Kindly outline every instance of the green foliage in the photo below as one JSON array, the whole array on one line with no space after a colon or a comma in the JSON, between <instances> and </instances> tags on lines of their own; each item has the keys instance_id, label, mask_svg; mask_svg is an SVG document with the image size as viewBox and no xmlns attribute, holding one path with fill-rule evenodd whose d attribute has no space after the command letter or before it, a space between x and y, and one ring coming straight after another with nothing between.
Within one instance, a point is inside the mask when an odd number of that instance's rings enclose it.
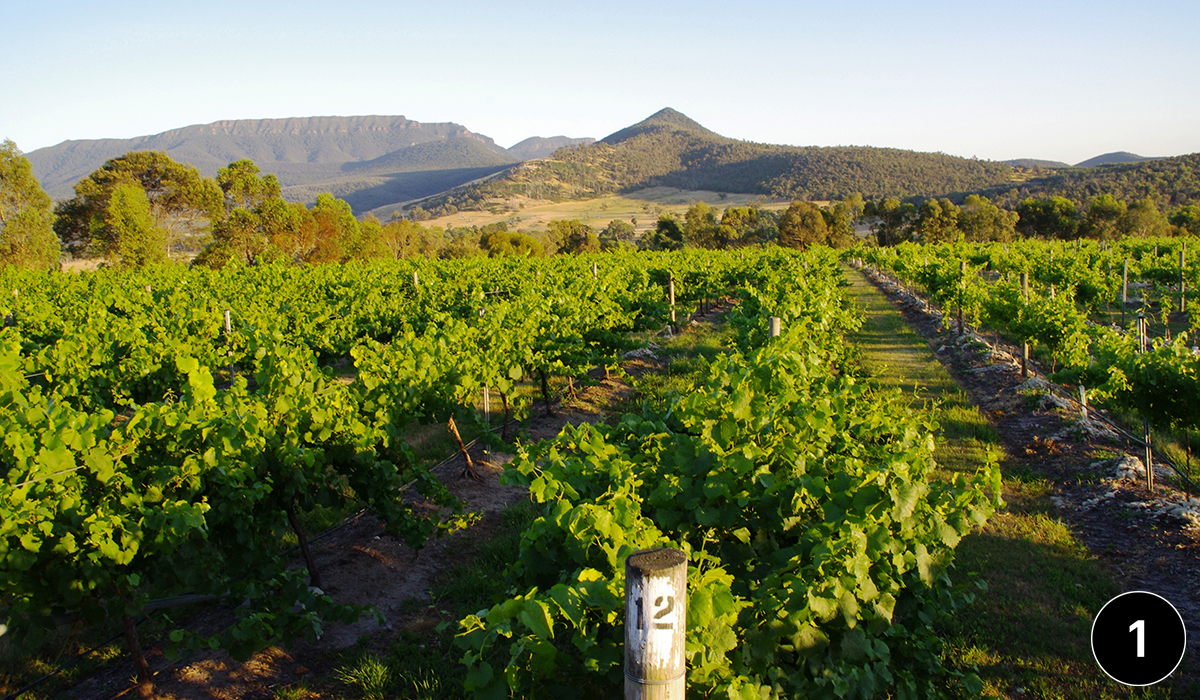
<instances>
[{"instance_id":1,"label":"green foliage","mask_svg":"<svg viewBox=\"0 0 1200 700\"><path fill-rule=\"evenodd\" d=\"M55 231L66 246L79 250L94 240L94 220L106 218L110 210L110 199L117 188L125 183L134 183L143 190L143 195L149 203L153 226L163 232L169 245L174 245L203 232L211 221L219 219L223 212L221 191L213 180L201 177L196 168L175 162L164 153L151 151L133 151L109 161L75 185L76 196L59 204L56 211ZM113 252L110 244L101 247L102 251Z\"/></svg>"},{"instance_id":2,"label":"green foliage","mask_svg":"<svg viewBox=\"0 0 1200 700\"><path fill-rule=\"evenodd\" d=\"M140 268L148 265L166 262L168 258L165 232L155 225L151 212L149 200L141 186L132 181L125 181L115 186L109 196L107 206L102 215L92 220L92 245L100 254L113 260L122 268Z\"/></svg>"},{"instance_id":3,"label":"green foliage","mask_svg":"<svg viewBox=\"0 0 1200 700\"><path fill-rule=\"evenodd\" d=\"M995 241L1007 243L1015 238L1015 228L1020 217L1017 212L1000 209L987 198L979 195L967 195L958 216L958 227L963 233L966 240L974 242Z\"/></svg>"},{"instance_id":4,"label":"green foliage","mask_svg":"<svg viewBox=\"0 0 1200 700\"><path fill-rule=\"evenodd\" d=\"M65 613L99 621L107 615L136 614L151 600L188 592L235 604L236 625L207 640L175 629L169 635L174 648L225 647L241 659L264 645L317 635L324 624L361 613L308 586L303 571L291 569L278 544L294 512L365 505L413 547L461 523L441 482L419 466L403 438L405 427L465 415L484 384L502 392L519 412L528 406L516 396L515 383L540 371L577 377L598 364L611 364L628 346L624 333L661 325L666 313L661 278L671 266L682 275L701 270L714 281L737 279L731 260L714 269L684 255L655 261L631 255L606 256L603 275L592 277L590 259L429 261L300 268L270 265L186 269L179 267L52 276L11 268L0 269L1 286L22 292L0 300L0 311L16 323L0 332L0 459L6 470L0 486L0 582L6 594L0 619L21 645L33 645ZM325 364L349 355L355 363L353 382L336 381ZM444 522L395 496L405 490L452 515ZM232 307L233 330L225 332L223 310ZM701 292L680 286L685 300Z\"/></svg>"},{"instance_id":5,"label":"green foliage","mask_svg":"<svg viewBox=\"0 0 1200 700\"><path fill-rule=\"evenodd\" d=\"M485 233L481 236L480 245L491 257L502 256L522 256L539 257L543 255L544 249L540 241L527 234L497 230Z\"/></svg>"},{"instance_id":6,"label":"green foliage","mask_svg":"<svg viewBox=\"0 0 1200 700\"><path fill-rule=\"evenodd\" d=\"M806 248L825 243L828 237L828 231L824 216L817 206L809 202L797 202L792 203L780 216L778 225L779 231L778 241L780 245L792 248Z\"/></svg>"},{"instance_id":7,"label":"green foliage","mask_svg":"<svg viewBox=\"0 0 1200 700\"><path fill-rule=\"evenodd\" d=\"M1064 168L1042 177L1034 178L1015 186L1005 184L982 191L994 198L1010 189L1015 190L1013 199L1061 197L1081 206L1097 195L1107 194L1124 201L1133 201L1151 197L1167 208L1200 203L1200 153L1175 157L1155 159L1132 163L1113 164L1087 168Z\"/></svg>"},{"instance_id":8,"label":"green foliage","mask_svg":"<svg viewBox=\"0 0 1200 700\"><path fill-rule=\"evenodd\" d=\"M556 252L569 253L591 253L600 251L600 240L595 230L577 220L557 220L549 223L547 233L549 239L556 248Z\"/></svg>"},{"instance_id":9,"label":"green foliage","mask_svg":"<svg viewBox=\"0 0 1200 700\"><path fill-rule=\"evenodd\" d=\"M940 200L928 199L924 201L918 210L914 228L923 242L930 243L946 242L956 240L962 235L958 228L958 223L961 212L960 208L952 202L944 198Z\"/></svg>"},{"instance_id":10,"label":"green foliage","mask_svg":"<svg viewBox=\"0 0 1200 700\"><path fill-rule=\"evenodd\" d=\"M857 323L837 299L835 259L827 254L803 259L775 253L757 263L733 319L743 351L719 356L696 385L661 408L647 407L615 424L566 428L556 440L523 449L506 478L528 486L542 513L523 536L518 562L507 572L512 596L461 621L459 641L467 669L467 689L478 697L531 696L543 692L585 697L609 696L621 685L623 560L636 549L669 544L689 553L687 646L689 694L711 697L866 697L890 691L900 697L935 697L955 675L943 667L931 625L971 598L948 582L952 550L963 534L986 519L996 504L983 491L999 492L999 472L989 466L977 479L932 482L932 425L910 412L901 401L834 369L845 361L842 332ZM766 330L768 315L783 316L784 337L769 340ZM969 675L960 679L968 689L978 683Z\"/></svg>"},{"instance_id":11,"label":"green foliage","mask_svg":"<svg viewBox=\"0 0 1200 700\"><path fill-rule=\"evenodd\" d=\"M602 249L606 250L617 249L626 246L632 245L633 240L635 233L635 228L632 223L621 220L611 220L600 233L600 241Z\"/></svg>"},{"instance_id":12,"label":"green foliage","mask_svg":"<svg viewBox=\"0 0 1200 700\"><path fill-rule=\"evenodd\" d=\"M1143 239L1136 236L1122 238L1111 244L1078 241L1074 244L1029 240L1007 245L994 244L921 246L906 244L887 251L861 249L868 262L887 268L906 282L921 284L935 302L951 310L961 294L966 318L996 329L1003 329L1022 341L1047 348L1054 360L1055 380L1085 385L1097 403L1135 411L1157 425L1185 429L1200 428L1194 408L1200 401L1200 356L1189 350L1187 334L1178 334L1173 340L1155 339L1145 353L1140 352L1135 332L1088 322L1088 313L1097 306L1118 300L1123 266L1128 262L1131 281L1142 280L1152 287L1178 284L1180 239ZM1095 216L1084 226L1117 225L1129 210L1107 195L1094 201ZM1161 293L1157 305L1164 316L1174 307L1172 297L1178 295L1178 288ZM1189 287L1195 285L1196 260L1185 260ZM1026 271L1031 285L1026 299L1016 278ZM982 278L978 266L984 266L1001 276L992 282ZM965 279L956 272L960 260L970 262Z\"/></svg>"},{"instance_id":13,"label":"green foliage","mask_svg":"<svg viewBox=\"0 0 1200 700\"><path fill-rule=\"evenodd\" d=\"M7 265L44 269L57 267L60 255L59 242L52 228L53 216L50 199L33 175L30 163L11 140L5 140L0 146L0 266Z\"/></svg>"},{"instance_id":14,"label":"green foliage","mask_svg":"<svg viewBox=\"0 0 1200 700\"><path fill-rule=\"evenodd\" d=\"M755 206L727 207L721 218L721 238L734 246L762 244L778 238L778 225L777 216L773 213Z\"/></svg>"},{"instance_id":15,"label":"green foliage","mask_svg":"<svg viewBox=\"0 0 1200 700\"><path fill-rule=\"evenodd\" d=\"M1170 214L1169 219L1169 223L1193 236L1200 236L1200 205L1187 205L1179 208Z\"/></svg>"},{"instance_id":16,"label":"green foliage","mask_svg":"<svg viewBox=\"0 0 1200 700\"><path fill-rule=\"evenodd\" d=\"M901 201L894 197L889 197L877 202L867 202L864 207L864 216L872 220L877 243L884 246L896 245L910 238L910 226L916 215L916 209L913 204Z\"/></svg>"},{"instance_id":17,"label":"green foliage","mask_svg":"<svg viewBox=\"0 0 1200 700\"><path fill-rule=\"evenodd\" d=\"M650 250L670 251L682 249L686 244L684 226L673 216L664 214L659 217L654 231L643 237L641 244L643 248Z\"/></svg>"},{"instance_id":18,"label":"green foliage","mask_svg":"<svg viewBox=\"0 0 1200 700\"><path fill-rule=\"evenodd\" d=\"M1078 213L1075 203L1067 199L1055 196L1047 199L1025 198L1018 207L1019 221L1017 227L1025 236L1039 235L1047 238L1074 239L1079 227Z\"/></svg>"}]
</instances>

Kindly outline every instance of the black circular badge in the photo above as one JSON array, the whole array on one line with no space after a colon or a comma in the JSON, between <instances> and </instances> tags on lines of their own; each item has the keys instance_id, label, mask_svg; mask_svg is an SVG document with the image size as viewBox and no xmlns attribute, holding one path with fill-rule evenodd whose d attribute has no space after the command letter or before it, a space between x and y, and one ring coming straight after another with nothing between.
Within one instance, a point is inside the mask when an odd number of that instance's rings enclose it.
<instances>
[{"instance_id":1,"label":"black circular badge","mask_svg":"<svg viewBox=\"0 0 1200 700\"><path fill-rule=\"evenodd\" d=\"M1106 603L1094 619L1091 636L1091 646L1095 659L1105 673L1118 682L1132 686L1145 686L1158 683L1173 673L1181 661L1186 647L1186 632L1182 618L1171 603L1157 594L1144 591L1132 591L1117 596Z\"/></svg>"}]
</instances>

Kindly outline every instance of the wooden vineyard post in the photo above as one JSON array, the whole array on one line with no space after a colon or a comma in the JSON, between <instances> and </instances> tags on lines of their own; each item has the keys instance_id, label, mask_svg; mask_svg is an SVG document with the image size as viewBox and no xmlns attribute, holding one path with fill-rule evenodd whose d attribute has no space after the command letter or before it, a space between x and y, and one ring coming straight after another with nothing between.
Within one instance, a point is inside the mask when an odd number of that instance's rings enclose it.
<instances>
[{"instance_id":1,"label":"wooden vineyard post","mask_svg":"<svg viewBox=\"0 0 1200 700\"><path fill-rule=\"evenodd\" d=\"M234 367L232 360L233 353L231 335L231 312L229 308L224 311L225 337L227 348L227 357L229 360L228 372L231 385L235 378Z\"/></svg>"},{"instance_id":2,"label":"wooden vineyard post","mask_svg":"<svg viewBox=\"0 0 1200 700\"><path fill-rule=\"evenodd\" d=\"M627 558L625 566L625 700L680 700L684 698L686 682L685 652L687 575L687 556L679 549L657 548L636 552Z\"/></svg>"},{"instance_id":3,"label":"wooden vineyard post","mask_svg":"<svg viewBox=\"0 0 1200 700\"><path fill-rule=\"evenodd\" d=\"M1186 297L1186 284L1185 277L1186 255L1186 241L1182 241L1179 263L1180 312L1185 314L1187 310Z\"/></svg>"},{"instance_id":4,"label":"wooden vineyard post","mask_svg":"<svg viewBox=\"0 0 1200 700\"><path fill-rule=\"evenodd\" d=\"M1122 284L1121 305L1121 324L1122 328L1126 328L1126 309L1128 301L1128 258L1126 257L1123 264Z\"/></svg>"},{"instance_id":5,"label":"wooden vineyard post","mask_svg":"<svg viewBox=\"0 0 1200 700\"><path fill-rule=\"evenodd\" d=\"M1080 383L1079 388L1079 392L1081 407L1081 417L1082 421L1086 422L1089 420L1087 400L1086 389L1084 385Z\"/></svg>"},{"instance_id":6,"label":"wooden vineyard post","mask_svg":"<svg viewBox=\"0 0 1200 700\"><path fill-rule=\"evenodd\" d=\"M486 383L482 389L483 414L485 426L490 430L490 396L489 387Z\"/></svg>"},{"instance_id":7,"label":"wooden vineyard post","mask_svg":"<svg viewBox=\"0 0 1200 700\"><path fill-rule=\"evenodd\" d=\"M598 268L597 264L594 260L592 263L592 270L593 278L596 279L598 278Z\"/></svg>"},{"instance_id":8,"label":"wooden vineyard post","mask_svg":"<svg viewBox=\"0 0 1200 700\"><path fill-rule=\"evenodd\" d=\"M781 333L781 318L772 316L769 320L769 334L771 338L779 337Z\"/></svg>"},{"instance_id":9,"label":"wooden vineyard post","mask_svg":"<svg viewBox=\"0 0 1200 700\"><path fill-rule=\"evenodd\" d=\"M1154 478L1152 458L1152 438L1150 426L1147 418L1143 416L1144 462L1146 470L1147 488L1150 494L1154 494ZM1143 312L1139 312L1137 320L1137 326L1139 345L1139 352L1145 353L1147 349L1147 321Z\"/></svg>"},{"instance_id":10,"label":"wooden vineyard post","mask_svg":"<svg viewBox=\"0 0 1200 700\"><path fill-rule=\"evenodd\" d=\"M965 260L960 260L959 269L959 276L957 302L957 321L958 327L957 334L961 337L963 330L963 297L965 284L966 266Z\"/></svg>"},{"instance_id":11,"label":"wooden vineyard post","mask_svg":"<svg viewBox=\"0 0 1200 700\"><path fill-rule=\"evenodd\" d=\"M676 324L675 295L675 286L673 274L670 274L668 281L668 298L670 309L670 319L672 324Z\"/></svg>"},{"instance_id":12,"label":"wooden vineyard post","mask_svg":"<svg viewBox=\"0 0 1200 700\"><path fill-rule=\"evenodd\" d=\"M415 290L419 288L419 282L418 271L414 270L413 273L413 285Z\"/></svg>"},{"instance_id":13,"label":"wooden vineyard post","mask_svg":"<svg viewBox=\"0 0 1200 700\"><path fill-rule=\"evenodd\" d=\"M1022 342L1022 351L1021 370L1023 379L1028 377L1028 369L1029 347L1027 339ZM1020 276L1020 280L1024 302L1028 305L1028 273L1022 272Z\"/></svg>"},{"instance_id":14,"label":"wooden vineyard post","mask_svg":"<svg viewBox=\"0 0 1200 700\"><path fill-rule=\"evenodd\" d=\"M463 456L465 461L465 466L461 476L470 476L477 481L482 481L482 478L476 469L470 454L465 445L458 430L452 415L448 420L447 427L459 446L460 452Z\"/></svg>"}]
</instances>

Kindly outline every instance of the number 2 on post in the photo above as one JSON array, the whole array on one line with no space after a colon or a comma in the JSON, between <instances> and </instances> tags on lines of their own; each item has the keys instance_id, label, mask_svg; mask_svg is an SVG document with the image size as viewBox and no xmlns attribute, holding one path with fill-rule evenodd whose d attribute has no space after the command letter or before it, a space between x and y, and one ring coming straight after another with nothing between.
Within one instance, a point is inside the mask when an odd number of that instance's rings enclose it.
<instances>
[{"instance_id":1,"label":"number 2 on post","mask_svg":"<svg viewBox=\"0 0 1200 700\"><path fill-rule=\"evenodd\" d=\"M659 620L671 613L674 607L674 596L660 596L655 599L655 607L662 606L665 597L666 601L666 607L654 614L654 619ZM643 599L639 597L634 600L637 610L637 629L644 629ZM654 622L654 629L672 629L674 625L670 622Z\"/></svg>"}]
</instances>

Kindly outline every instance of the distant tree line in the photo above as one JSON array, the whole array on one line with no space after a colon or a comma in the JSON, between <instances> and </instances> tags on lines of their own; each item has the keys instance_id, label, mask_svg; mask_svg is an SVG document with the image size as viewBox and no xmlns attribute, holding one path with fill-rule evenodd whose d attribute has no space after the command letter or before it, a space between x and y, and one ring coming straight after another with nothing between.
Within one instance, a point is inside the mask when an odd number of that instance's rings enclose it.
<instances>
[{"instance_id":1,"label":"distant tree line","mask_svg":"<svg viewBox=\"0 0 1200 700\"><path fill-rule=\"evenodd\" d=\"M252 160L235 161L210 178L160 152L136 151L112 159L75 185L75 196L54 206L33 175L28 161L10 140L0 145L0 264L56 268L64 252L77 257L100 257L115 267L135 267L186 260L213 267L274 262L309 264L379 258L571 254L625 248L663 250L687 247L715 249L772 244L800 248L816 245L847 246L868 230L878 244L891 245L904 241L1009 240L1018 237L1113 239L1121 236L1200 235L1200 206L1189 203L1174 206L1149 196L1127 201L1108 193L1094 195L1083 204L1059 195L1020 198L1013 189L995 198L973 193L956 202L949 198L902 200L898 195L868 200L856 192L824 206L800 198L778 214L758 205L730 206L721 211L702 201L692 205L681 218L662 213L653 229L637 239L633 222L614 220L600 230L576 220L552 221L544 231L514 231L506 221L482 227L429 227L398 211L386 224L371 215L359 221L347 203L326 192L309 205L284 201L275 175L262 175ZM589 147L565 151L563 167L550 167L552 172L580 179L587 164L572 160ZM657 143L662 133L639 135ZM611 155L616 147L600 144Z\"/></svg>"},{"instance_id":2,"label":"distant tree line","mask_svg":"<svg viewBox=\"0 0 1200 700\"><path fill-rule=\"evenodd\" d=\"M891 198L865 203L864 218L869 223L876 242L882 245L894 245L903 241L942 242L957 240L1006 242L1018 237L1033 237L1069 240L1079 238L1109 240L1125 236L1200 235L1200 206L1188 203L1163 212L1155 198L1147 197L1128 203L1109 194L1093 196L1083 207L1064 197L1054 196L1043 198L1028 197L1012 203L1012 209L997 205L983 195L968 195L961 205L946 198L924 200L919 204Z\"/></svg>"}]
</instances>

